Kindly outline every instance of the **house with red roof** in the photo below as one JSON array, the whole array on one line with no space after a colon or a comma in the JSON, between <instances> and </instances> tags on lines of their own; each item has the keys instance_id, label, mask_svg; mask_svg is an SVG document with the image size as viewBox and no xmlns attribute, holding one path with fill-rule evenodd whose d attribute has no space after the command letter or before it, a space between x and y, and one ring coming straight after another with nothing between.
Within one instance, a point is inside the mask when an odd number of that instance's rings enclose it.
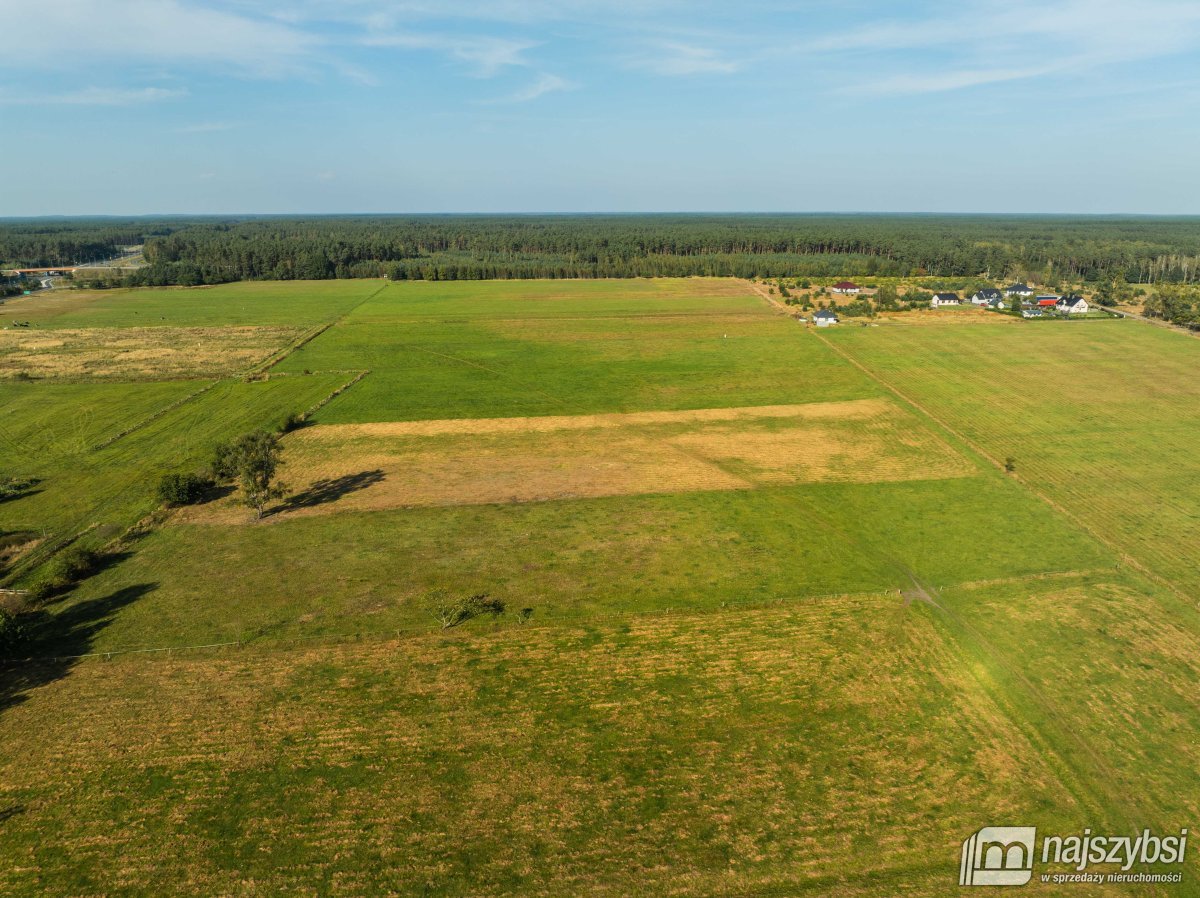
<instances>
[{"instance_id":1,"label":"house with red roof","mask_svg":"<svg viewBox=\"0 0 1200 898\"><path fill-rule=\"evenodd\" d=\"M836 284L831 288L831 292L838 294L854 295L860 293L861 288L852 282L844 281Z\"/></svg>"}]
</instances>

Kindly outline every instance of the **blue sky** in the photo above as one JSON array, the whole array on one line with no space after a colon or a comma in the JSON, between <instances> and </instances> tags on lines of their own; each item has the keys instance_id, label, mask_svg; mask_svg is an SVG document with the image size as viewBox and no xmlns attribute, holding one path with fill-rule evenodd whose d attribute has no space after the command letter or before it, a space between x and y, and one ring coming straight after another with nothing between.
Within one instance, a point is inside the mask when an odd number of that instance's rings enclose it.
<instances>
[{"instance_id":1,"label":"blue sky","mask_svg":"<svg viewBox=\"0 0 1200 898\"><path fill-rule=\"evenodd\" d=\"M644 0L0 0L0 122L0 214L501 211L911 211L1200 213L1200 2L1196 0L957 0L953 2L727 2Z\"/></svg>"}]
</instances>

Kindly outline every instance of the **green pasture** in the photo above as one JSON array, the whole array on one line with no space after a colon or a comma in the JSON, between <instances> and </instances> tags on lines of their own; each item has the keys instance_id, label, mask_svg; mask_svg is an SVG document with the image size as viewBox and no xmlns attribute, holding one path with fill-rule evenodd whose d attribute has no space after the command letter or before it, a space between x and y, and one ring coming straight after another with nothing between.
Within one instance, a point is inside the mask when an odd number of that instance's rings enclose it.
<instances>
[{"instance_id":1,"label":"green pasture","mask_svg":"<svg viewBox=\"0 0 1200 898\"><path fill-rule=\"evenodd\" d=\"M514 611L531 606L536 622L567 622L641 611L694 611L747 603L800 600L829 593L912 588L912 576L933 586L1115 565L1113 556L999 477L980 477L884 484L828 484L754 490L334 514L245 525L170 524L140 542L135 556L88 581L55 612L64 614L140 583L154 586L142 600L119 611L89 646L95 651L253 639L264 640L436 628L424 600L435 589L458 594L487 593L504 599ZM52 621L39 654L58 654Z\"/></svg>"},{"instance_id":2,"label":"green pasture","mask_svg":"<svg viewBox=\"0 0 1200 898\"><path fill-rule=\"evenodd\" d=\"M1200 540L1200 403L1200 341L1184 334L1131 321L1115 321L997 328L899 328L840 332L829 339L1000 461L1012 457L1019 478L1068 510L1083 526L1193 598L1200 597L1200 568L1195 564Z\"/></svg>"},{"instance_id":3,"label":"green pasture","mask_svg":"<svg viewBox=\"0 0 1200 898\"><path fill-rule=\"evenodd\" d=\"M316 420L323 423L568 414L759 405L858 398L877 395L879 390L818 344L797 338L795 325L778 315L744 286L731 287L729 281L694 280L659 282L580 282L393 284L278 366L287 371L369 368L372 373L360 386L329 405Z\"/></svg>"}]
</instances>

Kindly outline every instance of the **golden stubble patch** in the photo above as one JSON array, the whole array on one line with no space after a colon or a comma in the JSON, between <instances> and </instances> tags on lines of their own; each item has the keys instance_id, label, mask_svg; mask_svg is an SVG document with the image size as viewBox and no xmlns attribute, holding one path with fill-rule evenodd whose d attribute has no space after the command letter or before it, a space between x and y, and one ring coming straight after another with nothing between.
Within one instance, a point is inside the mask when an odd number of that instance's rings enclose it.
<instances>
[{"instance_id":1,"label":"golden stubble patch","mask_svg":"<svg viewBox=\"0 0 1200 898\"><path fill-rule=\"evenodd\" d=\"M272 518L395 508L530 502L613 496L749 489L801 482L881 482L970 476L971 464L899 407L884 399L794 405L619 414L312 426L287 437L283 477L295 490ZM233 524L247 520L247 512L231 498L180 512L181 521Z\"/></svg>"},{"instance_id":2,"label":"golden stubble patch","mask_svg":"<svg viewBox=\"0 0 1200 898\"><path fill-rule=\"evenodd\" d=\"M215 376L238 374L287 345L303 331L294 327L247 326L243 327L191 327L101 328L46 330L11 329L0 332L0 380L23 373L38 378L122 379Z\"/></svg>"}]
</instances>

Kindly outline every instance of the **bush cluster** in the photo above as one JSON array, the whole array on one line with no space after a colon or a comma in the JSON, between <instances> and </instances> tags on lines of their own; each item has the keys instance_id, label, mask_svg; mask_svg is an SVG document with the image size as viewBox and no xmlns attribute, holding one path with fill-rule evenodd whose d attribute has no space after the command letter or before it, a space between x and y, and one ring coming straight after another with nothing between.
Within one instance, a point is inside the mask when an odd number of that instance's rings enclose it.
<instances>
[{"instance_id":1,"label":"bush cluster","mask_svg":"<svg viewBox=\"0 0 1200 898\"><path fill-rule=\"evenodd\" d=\"M208 478L197 474L187 473L168 473L160 479L156 492L157 498L163 503L169 506L180 506L194 504L202 500L205 495L213 486L213 482Z\"/></svg>"}]
</instances>

